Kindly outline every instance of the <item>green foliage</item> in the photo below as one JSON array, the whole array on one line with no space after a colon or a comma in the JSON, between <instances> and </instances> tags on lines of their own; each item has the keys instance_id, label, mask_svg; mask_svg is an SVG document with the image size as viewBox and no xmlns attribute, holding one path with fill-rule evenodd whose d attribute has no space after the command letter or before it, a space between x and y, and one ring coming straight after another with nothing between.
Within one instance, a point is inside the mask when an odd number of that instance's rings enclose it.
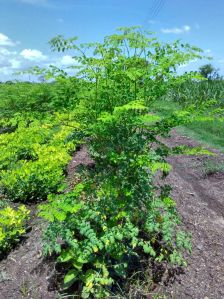
<instances>
[{"instance_id":1,"label":"green foliage","mask_svg":"<svg viewBox=\"0 0 224 299\"><path fill-rule=\"evenodd\" d=\"M214 118L214 116L211 120L211 118L203 121L204 120L195 121L189 124L185 127L181 128L181 132L190 137L198 140L204 144L207 145L215 147L219 149L224 150L224 130L223 132L224 120L221 118Z\"/></svg>"},{"instance_id":2,"label":"green foliage","mask_svg":"<svg viewBox=\"0 0 224 299\"><path fill-rule=\"evenodd\" d=\"M148 102L157 99L167 93L171 86L174 86L191 78L200 78L199 74L195 73L177 76L176 71L177 66L190 60L196 58L200 58L201 49L176 41L172 44L161 43L151 32L144 32L138 27L133 27L129 28L119 28L117 33L106 37L102 43L77 44L77 38L66 39L62 36L57 36L50 41L51 48L56 51L74 50L74 54L73 58L79 64L77 76L84 78L87 82L91 83L92 88L89 89L86 100L96 118L100 112L105 111L113 112L114 107L122 105L134 100L143 99Z\"/></svg>"},{"instance_id":3,"label":"green foliage","mask_svg":"<svg viewBox=\"0 0 224 299\"><path fill-rule=\"evenodd\" d=\"M213 64L206 64L202 66L199 69L200 74L207 79L211 80L214 79L218 79L222 78L218 75L218 71L219 70L215 69L215 67L211 65Z\"/></svg>"},{"instance_id":4,"label":"green foliage","mask_svg":"<svg viewBox=\"0 0 224 299\"><path fill-rule=\"evenodd\" d=\"M207 80L199 81L189 80L185 82L175 86L171 88L168 92L166 96L166 101L168 98L171 102L170 105L188 105L192 103L197 103L199 104L207 102L205 101L216 100L218 107L223 107L224 91L224 80ZM166 107L166 103L162 103L165 105Z\"/></svg>"},{"instance_id":5,"label":"green foliage","mask_svg":"<svg viewBox=\"0 0 224 299\"><path fill-rule=\"evenodd\" d=\"M11 199L25 201L29 200L44 199L49 193L57 191L64 178L64 171L67 164L70 159L69 153L75 150L75 144L79 142L74 139L69 141L68 137L79 127L78 123L73 121L69 115L56 113L52 116L45 116L44 120L36 120L32 118L25 118L17 123L18 128L15 132L2 134L0 136L1 153L0 162L0 186L1 192ZM67 124L69 121L69 127Z\"/></svg>"},{"instance_id":6,"label":"green foliage","mask_svg":"<svg viewBox=\"0 0 224 299\"><path fill-rule=\"evenodd\" d=\"M21 206L17 209L14 209L10 207L7 207L0 209L0 253L2 253L8 251L13 245L19 241L20 236L24 234L26 231L26 225L27 221L29 218L29 211L25 206Z\"/></svg>"},{"instance_id":7,"label":"green foliage","mask_svg":"<svg viewBox=\"0 0 224 299\"><path fill-rule=\"evenodd\" d=\"M171 150L173 154L177 154L192 155L202 155L212 156L216 155L212 152L204 148L200 147L195 147L191 148L186 146L177 146L173 148Z\"/></svg>"},{"instance_id":8,"label":"green foliage","mask_svg":"<svg viewBox=\"0 0 224 299\"><path fill-rule=\"evenodd\" d=\"M44 93L38 99L33 93L31 102L7 97L3 105L3 118L0 122L4 131L0 138L3 153L0 159L0 185L3 193L14 199L27 200L48 197L48 203L40 205L40 215L50 222L44 236L44 250L46 254L57 254L59 263L64 264L65 274L62 288L65 290L73 285L77 285L83 298L107 298L117 280L124 282L127 277L132 274L131 261L135 260L138 266L143 256L160 262L165 261L180 265L187 265L182 253L191 250L190 237L179 228L180 220L176 212L175 203L170 195L171 188L154 186L155 175L163 178L167 176L171 168L165 159L173 151L160 142L160 137L168 137L172 128L195 121L213 102L209 101L204 105L188 103L177 111L160 116L154 114L153 103L164 98L171 89L175 89L186 82L203 79L197 72L177 76L176 70L178 66L196 58L201 58L201 49L178 41L171 43L161 43L151 32L143 32L139 27L119 28L118 33L107 37L100 43L78 44L77 38L66 39L62 36L58 36L49 41L53 51L74 51L75 78L68 78L66 71L53 66L48 69L32 68L31 73L55 79L54 83L34 86L33 91L43 86ZM63 171L69 159L69 154L80 140L85 140L88 144L91 155L96 164L93 170L81 173L74 190L63 194L48 194L57 192L63 180ZM38 107L45 96L43 108ZM12 118L14 110L21 111Z\"/></svg>"},{"instance_id":9,"label":"green foliage","mask_svg":"<svg viewBox=\"0 0 224 299\"><path fill-rule=\"evenodd\" d=\"M22 113L20 114L28 113L32 114L37 113L42 113L60 111L67 109L72 109L76 106L80 99L84 94L83 89L85 88L83 83L80 79L72 77L73 78L64 78L58 77L56 82L46 83L39 83L19 82L15 84L10 85L6 84L0 84L0 118L5 117L14 117L15 114Z\"/></svg>"},{"instance_id":10,"label":"green foliage","mask_svg":"<svg viewBox=\"0 0 224 299\"><path fill-rule=\"evenodd\" d=\"M154 186L154 176L158 175L163 178L168 174L171 168L165 159L172 151L159 141L159 137L167 137L173 127L192 122L205 111L205 106L192 104L161 117L153 113L153 105L155 101L167 95L169 90L194 79L199 80L203 77L196 73L185 74L180 76L176 74L177 66L194 58L200 58L200 49L177 41L172 44L161 44L151 33L143 32L138 27L120 28L118 33L105 38L103 42L78 45L77 38L68 39L58 36L51 40L50 45L55 51L75 50L74 58L79 64L78 76L82 76L87 83L88 91L76 107L76 115L85 125L85 129L89 136L89 146L90 152L96 163L94 170L82 173L80 182L72 192L49 198L48 204L40 206L40 215L51 222L44 236L46 254L57 253L59 262L64 264L67 270L64 280L63 289L68 288L75 283L81 286L82 298L106 298L117 279L124 279L131 274L130 262L133 258L139 263L143 255L161 262L165 260L175 264L186 265L182 252L191 250L190 237L179 228L180 220L176 212L175 203L170 195L170 188ZM181 151L189 152L193 149L183 149ZM206 107L212 104L208 102Z\"/></svg>"},{"instance_id":11,"label":"green foliage","mask_svg":"<svg viewBox=\"0 0 224 299\"><path fill-rule=\"evenodd\" d=\"M73 192L50 198L50 202L46 205L42 205L40 215L51 222L45 234L45 252L50 253L55 252L59 254L58 261L66 264L68 271L64 279L64 289L77 282L82 285L82 298L88 298L92 295L97 298L104 298L109 295L111 287L118 277L125 279L130 273L130 260L135 257L138 261L145 253L159 262L166 260L174 264L185 265L186 263L182 255L183 250L191 250L189 235L178 229L179 220L175 208L175 203L170 196L168 191L162 188L158 195L153 184L153 175L159 171L164 175L168 174L170 167L156 149L149 151L148 146L150 142L156 142L156 136L163 134L163 125L164 120L157 116L148 114L148 110L143 101L134 101L122 106L116 107L112 113L102 113L98 119L90 128L91 134L90 148L92 155L96 162L95 170L86 177L83 174L83 182L75 187ZM181 114L180 119L176 116L170 124L174 125L183 119ZM57 240L63 240L66 249L62 249L61 245Z\"/></svg>"}]
</instances>

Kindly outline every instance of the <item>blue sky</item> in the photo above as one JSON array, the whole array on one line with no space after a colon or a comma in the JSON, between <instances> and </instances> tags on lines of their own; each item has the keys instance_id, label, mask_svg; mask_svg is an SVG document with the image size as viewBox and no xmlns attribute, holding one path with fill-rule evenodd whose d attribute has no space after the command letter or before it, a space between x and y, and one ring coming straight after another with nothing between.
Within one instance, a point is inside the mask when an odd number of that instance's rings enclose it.
<instances>
[{"instance_id":1,"label":"blue sky","mask_svg":"<svg viewBox=\"0 0 224 299\"><path fill-rule=\"evenodd\" d=\"M213 56L212 64L220 69L220 73L224 74L224 0L218 0L124 0L20 0L0 0L0 80L16 79L11 73L36 65L43 66L55 64L64 68L72 63L70 53L59 56L51 52L47 43L51 38L58 34L62 34L67 37L78 36L81 42L101 41L105 35L113 34L117 27L124 26L140 25L155 32L162 41L171 41L179 39L202 48L207 55ZM181 71L195 70L206 61L194 61L181 67Z\"/></svg>"}]
</instances>

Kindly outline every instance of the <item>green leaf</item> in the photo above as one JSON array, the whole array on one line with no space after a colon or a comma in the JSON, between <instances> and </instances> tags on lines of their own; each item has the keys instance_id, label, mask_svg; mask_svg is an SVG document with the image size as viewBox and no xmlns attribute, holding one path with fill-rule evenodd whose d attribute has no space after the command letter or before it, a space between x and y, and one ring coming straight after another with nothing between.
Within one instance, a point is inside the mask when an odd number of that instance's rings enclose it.
<instances>
[{"instance_id":1,"label":"green leaf","mask_svg":"<svg viewBox=\"0 0 224 299\"><path fill-rule=\"evenodd\" d=\"M79 271L77 270L73 269L71 270L65 275L64 280L64 288L69 288L77 279L77 275L78 277Z\"/></svg>"},{"instance_id":2,"label":"green leaf","mask_svg":"<svg viewBox=\"0 0 224 299\"><path fill-rule=\"evenodd\" d=\"M74 255L72 251L70 250L66 250L62 251L62 252L58 258L58 261L62 262L66 262L69 261L74 258Z\"/></svg>"},{"instance_id":3,"label":"green leaf","mask_svg":"<svg viewBox=\"0 0 224 299\"><path fill-rule=\"evenodd\" d=\"M74 267L79 270L81 270L83 265L83 263L76 261L78 260L73 260L72 263L73 267Z\"/></svg>"},{"instance_id":4,"label":"green leaf","mask_svg":"<svg viewBox=\"0 0 224 299\"><path fill-rule=\"evenodd\" d=\"M157 115L151 114L146 114L144 115L139 117L139 118L143 123L147 124L151 124L161 120L161 117Z\"/></svg>"}]
</instances>

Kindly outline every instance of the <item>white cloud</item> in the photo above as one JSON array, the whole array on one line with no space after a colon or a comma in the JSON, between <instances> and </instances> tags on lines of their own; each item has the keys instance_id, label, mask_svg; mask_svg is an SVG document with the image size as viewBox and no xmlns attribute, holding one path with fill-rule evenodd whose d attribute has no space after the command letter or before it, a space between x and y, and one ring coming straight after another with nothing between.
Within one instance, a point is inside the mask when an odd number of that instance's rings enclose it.
<instances>
[{"instance_id":1,"label":"white cloud","mask_svg":"<svg viewBox=\"0 0 224 299\"><path fill-rule=\"evenodd\" d=\"M0 46L13 46L17 44L9 38L9 37L2 33L0 33Z\"/></svg>"},{"instance_id":2,"label":"white cloud","mask_svg":"<svg viewBox=\"0 0 224 299\"><path fill-rule=\"evenodd\" d=\"M12 64L8 61L7 61L0 59L0 71L2 71L2 69L6 67L10 67L11 65Z\"/></svg>"},{"instance_id":3,"label":"white cloud","mask_svg":"<svg viewBox=\"0 0 224 299\"><path fill-rule=\"evenodd\" d=\"M9 51L8 49L1 47L0 48L0 68L2 72L2 68L9 67L11 67L11 61L9 60L16 58L14 57L18 54L17 53L16 51Z\"/></svg>"},{"instance_id":4,"label":"white cloud","mask_svg":"<svg viewBox=\"0 0 224 299\"><path fill-rule=\"evenodd\" d=\"M15 50L7 47L8 46L2 47L0 45L0 81L11 80L18 78L12 75L17 71L20 71L25 70L36 65L40 65L38 66L43 67L45 62L51 59L44 55L41 51L37 50L25 49L21 52Z\"/></svg>"},{"instance_id":5,"label":"white cloud","mask_svg":"<svg viewBox=\"0 0 224 299\"><path fill-rule=\"evenodd\" d=\"M188 25L185 25L181 27L169 28L162 28L161 31L162 33L169 34L180 34L189 32L191 29L192 28Z\"/></svg>"},{"instance_id":6,"label":"white cloud","mask_svg":"<svg viewBox=\"0 0 224 299\"><path fill-rule=\"evenodd\" d=\"M64 66L73 65L75 64L75 60L71 57L73 56L67 55L66 55L62 57L60 61L60 64Z\"/></svg>"},{"instance_id":7,"label":"white cloud","mask_svg":"<svg viewBox=\"0 0 224 299\"><path fill-rule=\"evenodd\" d=\"M0 48L0 57L1 57L5 56L10 55L11 52L8 50L4 48Z\"/></svg>"},{"instance_id":8,"label":"white cloud","mask_svg":"<svg viewBox=\"0 0 224 299\"><path fill-rule=\"evenodd\" d=\"M79 62L75 59L74 59L69 55L65 55L61 57L53 56L47 56L41 51L37 49L32 49L26 48L21 51L15 51L18 49L13 48L13 49L6 46L0 46L0 81L12 80L23 77L19 76L14 76L15 72L26 70L36 65L37 65L41 68L43 67L47 67L50 65L54 65L60 68L65 69L71 66L80 66ZM74 73L74 71L65 70L70 74Z\"/></svg>"},{"instance_id":9,"label":"white cloud","mask_svg":"<svg viewBox=\"0 0 224 299\"><path fill-rule=\"evenodd\" d=\"M207 49L203 52L207 53L211 53L211 49Z\"/></svg>"},{"instance_id":10,"label":"white cloud","mask_svg":"<svg viewBox=\"0 0 224 299\"><path fill-rule=\"evenodd\" d=\"M4 79L4 76L10 76L11 73L12 75L13 70L19 68L19 61L16 60L16 56L18 55L16 51L9 51L8 49L1 47L0 50L0 73L1 77L0 80Z\"/></svg>"},{"instance_id":11,"label":"white cloud","mask_svg":"<svg viewBox=\"0 0 224 299\"><path fill-rule=\"evenodd\" d=\"M17 51L9 51L8 49L1 47L0 48L0 58L2 58L8 56L12 56L17 55Z\"/></svg>"},{"instance_id":12,"label":"white cloud","mask_svg":"<svg viewBox=\"0 0 224 299\"><path fill-rule=\"evenodd\" d=\"M23 49L25 50L21 51L20 55L25 59L32 61L42 61L47 59L47 55L46 57L41 51L34 49Z\"/></svg>"},{"instance_id":13,"label":"white cloud","mask_svg":"<svg viewBox=\"0 0 224 299\"><path fill-rule=\"evenodd\" d=\"M11 66L11 68L14 69L20 69L22 64L22 62L17 59L12 59L10 60Z\"/></svg>"}]
</instances>

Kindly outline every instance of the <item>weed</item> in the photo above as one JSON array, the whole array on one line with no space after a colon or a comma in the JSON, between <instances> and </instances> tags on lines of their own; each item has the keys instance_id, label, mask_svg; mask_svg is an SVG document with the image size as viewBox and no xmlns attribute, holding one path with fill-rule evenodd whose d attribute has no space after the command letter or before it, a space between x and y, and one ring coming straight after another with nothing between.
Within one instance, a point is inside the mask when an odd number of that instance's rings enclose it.
<instances>
[{"instance_id":1,"label":"weed","mask_svg":"<svg viewBox=\"0 0 224 299\"><path fill-rule=\"evenodd\" d=\"M210 160L205 160L203 163L204 175L207 176L212 175L218 173L224 173L224 162L222 162L212 159L208 159Z\"/></svg>"}]
</instances>

